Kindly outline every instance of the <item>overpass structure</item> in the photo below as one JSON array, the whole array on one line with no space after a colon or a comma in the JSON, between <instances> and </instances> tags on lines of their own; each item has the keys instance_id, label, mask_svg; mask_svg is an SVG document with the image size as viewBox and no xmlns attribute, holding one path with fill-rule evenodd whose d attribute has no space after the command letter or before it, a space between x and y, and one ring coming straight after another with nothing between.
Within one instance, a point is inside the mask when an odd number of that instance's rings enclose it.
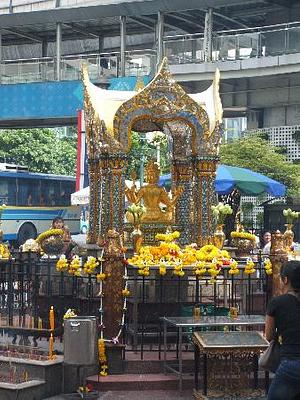
<instances>
[{"instance_id":1,"label":"overpass structure","mask_svg":"<svg viewBox=\"0 0 300 400\"><path fill-rule=\"evenodd\" d=\"M217 66L221 72L221 94L226 117L245 115L248 120L248 129L284 126L295 126L300 124L300 3L295 0L250 0L246 2L242 0L127 0L2 0L0 7L0 127L74 124L77 111L82 106L82 87L80 81L80 66L84 61L88 66L90 75L98 85L106 87L112 78L134 76L152 75L163 55L167 56L176 80L182 83L189 92L199 92L207 87Z\"/></svg>"}]
</instances>

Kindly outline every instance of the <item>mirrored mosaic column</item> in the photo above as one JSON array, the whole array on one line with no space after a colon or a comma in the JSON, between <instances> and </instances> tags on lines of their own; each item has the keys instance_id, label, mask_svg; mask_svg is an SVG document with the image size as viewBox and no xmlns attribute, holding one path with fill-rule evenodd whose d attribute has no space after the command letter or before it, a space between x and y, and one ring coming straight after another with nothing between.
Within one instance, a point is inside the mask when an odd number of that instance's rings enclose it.
<instances>
[{"instance_id":1,"label":"mirrored mosaic column","mask_svg":"<svg viewBox=\"0 0 300 400\"><path fill-rule=\"evenodd\" d=\"M95 159L90 159L88 162L89 173L90 185L89 208L89 227L87 237L87 243L94 244L97 242L99 226L98 218L99 212L99 194L97 189L99 178L99 174L98 161Z\"/></svg>"},{"instance_id":2,"label":"mirrored mosaic column","mask_svg":"<svg viewBox=\"0 0 300 400\"><path fill-rule=\"evenodd\" d=\"M98 222L98 239L97 241L99 245L103 245L107 231L109 228L109 196L108 198L109 191L110 173L109 169L108 154L104 153L100 155L99 164L99 179L97 187L99 203Z\"/></svg>"},{"instance_id":3,"label":"mirrored mosaic column","mask_svg":"<svg viewBox=\"0 0 300 400\"><path fill-rule=\"evenodd\" d=\"M110 170L111 172L110 177L109 200L109 228L114 229L118 232L123 233L124 215L125 191L125 175L123 172L124 167L126 163L126 154L119 154L117 155L110 155L109 160Z\"/></svg>"},{"instance_id":4,"label":"mirrored mosaic column","mask_svg":"<svg viewBox=\"0 0 300 400\"><path fill-rule=\"evenodd\" d=\"M192 239L191 209L192 189L192 165L190 161L174 160L172 168L173 169L172 174L173 176L172 183L176 189L181 186L183 188L183 192L178 199L176 206L175 215L175 225L178 226L181 232L180 241L182 245L191 243Z\"/></svg>"},{"instance_id":5,"label":"mirrored mosaic column","mask_svg":"<svg viewBox=\"0 0 300 400\"><path fill-rule=\"evenodd\" d=\"M195 175L195 181L193 193L194 207L194 222L195 220L194 228L195 240L199 246L201 246L210 243L210 239L213 233L214 227L211 206L217 203L217 197L214 186L217 163L218 159L213 157L194 157Z\"/></svg>"}]
</instances>

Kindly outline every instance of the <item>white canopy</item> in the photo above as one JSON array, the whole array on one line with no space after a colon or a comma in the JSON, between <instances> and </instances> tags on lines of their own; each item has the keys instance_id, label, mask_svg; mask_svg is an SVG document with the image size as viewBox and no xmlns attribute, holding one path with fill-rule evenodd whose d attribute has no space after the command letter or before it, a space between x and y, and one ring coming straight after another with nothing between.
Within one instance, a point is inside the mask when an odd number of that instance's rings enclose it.
<instances>
[{"instance_id":1,"label":"white canopy","mask_svg":"<svg viewBox=\"0 0 300 400\"><path fill-rule=\"evenodd\" d=\"M89 200L90 190L89 186L71 194L71 204L74 205L85 205L89 204ZM128 180L125 181L125 182L128 187L131 187L133 183L132 181ZM135 182L137 188L141 187L140 186L140 182L138 181Z\"/></svg>"},{"instance_id":2,"label":"white canopy","mask_svg":"<svg viewBox=\"0 0 300 400\"><path fill-rule=\"evenodd\" d=\"M71 195L71 204L74 205L87 205L89 202L89 191L90 193L89 186L87 187L82 189L72 194Z\"/></svg>"}]
</instances>

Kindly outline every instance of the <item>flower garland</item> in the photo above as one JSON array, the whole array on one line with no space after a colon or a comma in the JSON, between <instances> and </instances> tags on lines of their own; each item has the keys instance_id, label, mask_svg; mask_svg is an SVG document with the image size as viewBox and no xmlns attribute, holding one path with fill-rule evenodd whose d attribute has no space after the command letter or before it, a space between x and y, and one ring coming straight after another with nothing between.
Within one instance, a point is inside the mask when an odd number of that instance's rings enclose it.
<instances>
[{"instance_id":1,"label":"flower garland","mask_svg":"<svg viewBox=\"0 0 300 400\"><path fill-rule=\"evenodd\" d=\"M2 243L0 245L0 259L9 259L10 255L10 252L8 246Z\"/></svg>"},{"instance_id":2,"label":"flower garland","mask_svg":"<svg viewBox=\"0 0 300 400\"><path fill-rule=\"evenodd\" d=\"M268 258L264 260L264 266L265 272L267 275L271 275L273 271L272 268L272 264L269 258Z\"/></svg>"},{"instance_id":3,"label":"flower garland","mask_svg":"<svg viewBox=\"0 0 300 400\"><path fill-rule=\"evenodd\" d=\"M100 370L99 374L102 376L107 376L108 374L108 370L107 359L105 351L105 342L103 338L99 338L101 339L98 339L98 354L100 366Z\"/></svg>"},{"instance_id":4,"label":"flower garland","mask_svg":"<svg viewBox=\"0 0 300 400\"><path fill-rule=\"evenodd\" d=\"M180 232L178 231L174 231L174 232L162 234L163 233L159 233L155 235L155 239L159 241L170 242L172 242L180 237Z\"/></svg>"},{"instance_id":5,"label":"flower garland","mask_svg":"<svg viewBox=\"0 0 300 400\"><path fill-rule=\"evenodd\" d=\"M70 274L74 276L80 276L81 274L81 261L79 257L80 256L75 255L74 257L73 255L71 262L70 262L68 271L69 273Z\"/></svg>"},{"instance_id":6,"label":"flower garland","mask_svg":"<svg viewBox=\"0 0 300 400\"><path fill-rule=\"evenodd\" d=\"M255 268L254 267L255 265L252 259L250 258L248 258L247 261L244 271L244 273L249 275L255 272Z\"/></svg>"},{"instance_id":7,"label":"flower garland","mask_svg":"<svg viewBox=\"0 0 300 400\"><path fill-rule=\"evenodd\" d=\"M64 321L66 319L77 317L77 315L73 309L68 309L64 315L63 317Z\"/></svg>"},{"instance_id":8,"label":"flower garland","mask_svg":"<svg viewBox=\"0 0 300 400\"><path fill-rule=\"evenodd\" d=\"M69 266L68 261L65 255L61 255L59 259L56 264L56 270L60 272L62 272L67 271Z\"/></svg>"},{"instance_id":9,"label":"flower garland","mask_svg":"<svg viewBox=\"0 0 300 400\"><path fill-rule=\"evenodd\" d=\"M235 259L230 265L230 269L228 271L229 274L232 275L237 275L239 274L239 270L237 261Z\"/></svg>"},{"instance_id":10,"label":"flower garland","mask_svg":"<svg viewBox=\"0 0 300 400\"><path fill-rule=\"evenodd\" d=\"M64 232L62 229L50 229L44 232L43 232L37 237L36 242L40 243L44 240L52 236L63 236Z\"/></svg>"},{"instance_id":11,"label":"flower garland","mask_svg":"<svg viewBox=\"0 0 300 400\"><path fill-rule=\"evenodd\" d=\"M138 274L145 277L149 276L151 267L158 267L158 271L161 276L167 275L167 267L174 267L172 272L175 276L182 277L185 275L184 267L188 266L192 266L193 272L196 276L203 276L207 271L211 276L210 283L214 283L216 277L220 272L223 266L227 265L231 265L233 261L229 253L225 250L221 250L213 245L206 245L197 250L194 245L189 245L182 249L173 241L180 237L180 233L176 231L172 233L158 234L154 237L158 240L161 240L159 246L142 246L137 254L127 261L138 269Z\"/></svg>"},{"instance_id":12,"label":"flower garland","mask_svg":"<svg viewBox=\"0 0 300 400\"><path fill-rule=\"evenodd\" d=\"M83 266L83 272L86 274L93 274L95 270L99 265L99 263L95 257L91 256L89 256Z\"/></svg>"},{"instance_id":13,"label":"flower garland","mask_svg":"<svg viewBox=\"0 0 300 400\"><path fill-rule=\"evenodd\" d=\"M231 238L236 239L236 238L241 239L245 239L256 242L255 241L256 239L255 235L247 232L241 231L232 231L231 234Z\"/></svg>"}]
</instances>

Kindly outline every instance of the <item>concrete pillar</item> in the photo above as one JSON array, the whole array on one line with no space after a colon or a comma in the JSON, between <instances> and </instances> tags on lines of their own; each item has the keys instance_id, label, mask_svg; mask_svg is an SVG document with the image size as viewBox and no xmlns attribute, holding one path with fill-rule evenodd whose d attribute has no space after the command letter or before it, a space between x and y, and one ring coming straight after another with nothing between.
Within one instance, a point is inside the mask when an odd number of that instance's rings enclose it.
<instances>
[{"instance_id":1,"label":"concrete pillar","mask_svg":"<svg viewBox=\"0 0 300 400\"><path fill-rule=\"evenodd\" d=\"M164 54L163 44L164 30L164 14L160 11L158 11L157 30L157 70L163 58Z\"/></svg>"},{"instance_id":2,"label":"concrete pillar","mask_svg":"<svg viewBox=\"0 0 300 400\"><path fill-rule=\"evenodd\" d=\"M42 43L42 47L41 51L42 55L42 58L47 57L47 53L48 43L47 41L43 41Z\"/></svg>"},{"instance_id":3,"label":"concrete pillar","mask_svg":"<svg viewBox=\"0 0 300 400\"><path fill-rule=\"evenodd\" d=\"M213 13L212 8L209 8L205 15L205 19L204 38L204 58L206 62L208 62L212 61L212 38L213 18Z\"/></svg>"},{"instance_id":4,"label":"concrete pillar","mask_svg":"<svg viewBox=\"0 0 300 400\"><path fill-rule=\"evenodd\" d=\"M61 54L62 36L62 25L61 23L57 23L56 26L56 80L60 81L61 79Z\"/></svg>"},{"instance_id":5,"label":"concrete pillar","mask_svg":"<svg viewBox=\"0 0 300 400\"><path fill-rule=\"evenodd\" d=\"M120 59L121 57L120 64L120 74L123 78L125 76L125 72L126 52L126 16L121 16L120 21L120 37L121 41L120 50Z\"/></svg>"},{"instance_id":6,"label":"concrete pillar","mask_svg":"<svg viewBox=\"0 0 300 400\"><path fill-rule=\"evenodd\" d=\"M2 70L3 53L2 40L2 31L0 28L0 83L1 83L3 71Z\"/></svg>"},{"instance_id":7,"label":"concrete pillar","mask_svg":"<svg viewBox=\"0 0 300 400\"><path fill-rule=\"evenodd\" d=\"M0 63L2 63L3 59L3 54L2 39L2 31L0 28Z\"/></svg>"},{"instance_id":8,"label":"concrete pillar","mask_svg":"<svg viewBox=\"0 0 300 400\"><path fill-rule=\"evenodd\" d=\"M99 37L98 40L98 52L101 53L104 51L104 39L103 37Z\"/></svg>"}]
</instances>

